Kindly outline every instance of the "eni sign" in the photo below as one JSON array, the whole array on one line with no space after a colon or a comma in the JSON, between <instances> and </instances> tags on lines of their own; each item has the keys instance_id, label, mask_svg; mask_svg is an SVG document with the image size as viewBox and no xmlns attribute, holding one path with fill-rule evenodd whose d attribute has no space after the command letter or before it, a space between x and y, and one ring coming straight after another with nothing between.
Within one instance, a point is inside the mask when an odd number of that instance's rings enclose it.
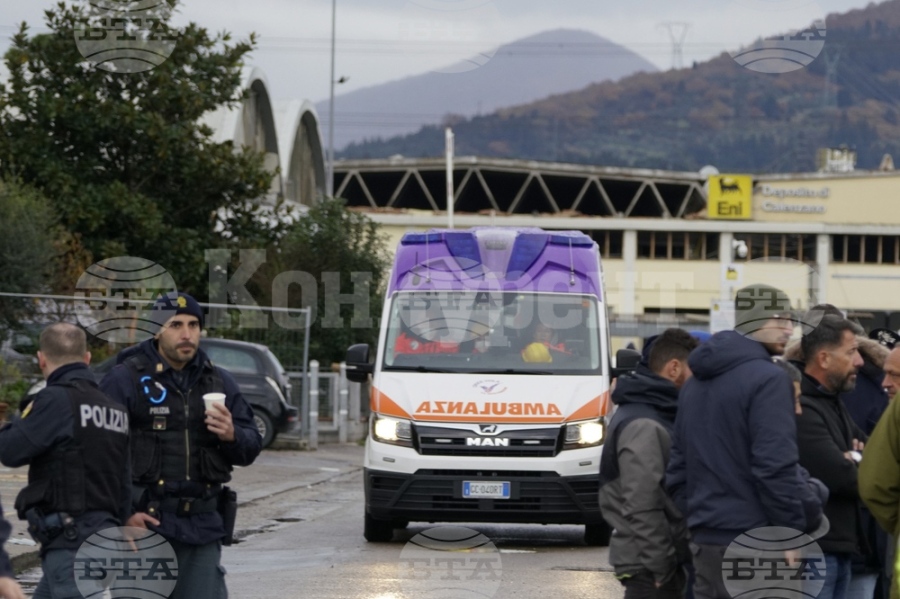
<instances>
[{"instance_id":1,"label":"eni sign","mask_svg":"<svg viewBox=\"0 0 900 599\"><path fill-rule=\"evenodd\" d=\"M724 174L710 176L708 180L708 218L723 220L748 220L752 218L752 209L753 187L752 177L747 175L732 175Z\"/></svg>"}]
</instances>

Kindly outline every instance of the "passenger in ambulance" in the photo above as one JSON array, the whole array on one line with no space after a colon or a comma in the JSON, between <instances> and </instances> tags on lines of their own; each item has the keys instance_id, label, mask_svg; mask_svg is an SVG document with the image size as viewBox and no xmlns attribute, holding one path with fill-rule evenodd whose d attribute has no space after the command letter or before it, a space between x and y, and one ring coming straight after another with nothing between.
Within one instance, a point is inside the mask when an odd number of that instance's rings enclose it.
<instances>
[{"instance_id":1,"label":"passenger in ambulance","mask_svg":"<svg viewBox=\"0 0 900 599\"><path fill-rule=\"evenodd\" d=\"M521 352L522 359L526 362L533 363L553 363L554 357L558 359L571 356L571 352L567 350L564 343L558 341L556 331L542 322L538 322L533 331L531 341Z\"/></svg>"},{"instance_id":2,"label":"passenger in ambulance","mask_svg":"<svg viewBox=\"0 0 900 599\"><path fill-rule=\"evenodd\" d=\"M408 354L430 354L441 353L443 354L459 352L459 344L453 342L429 341L417 336L406 328L396 339L394 345L394 351L395 355Z\"/></svg>"}]
</instances>

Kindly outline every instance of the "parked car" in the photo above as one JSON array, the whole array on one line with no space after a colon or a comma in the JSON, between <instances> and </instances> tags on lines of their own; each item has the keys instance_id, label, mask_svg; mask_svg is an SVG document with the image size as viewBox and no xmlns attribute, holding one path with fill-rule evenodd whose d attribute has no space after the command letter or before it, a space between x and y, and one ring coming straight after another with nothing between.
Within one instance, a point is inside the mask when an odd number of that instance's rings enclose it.
<instances>
[{"instance_id":1,"label":"parked car","mask_svg":"<svg viewBox=\"0 0 900 599\"><path fill-rule=\"evenodd\" d=\"M294 430L299 422L299 410L287 403L291 396L291 384L284 368L276 356L264 345L240 341L211 338L201 338L200 344L213 363L229 371L235 378L244 396L253 408L255 420L263 439L263 447L268 447L275 438L277 434Z\"/></svg>"},{"instance_id":2,"label":"parked car","mask_svg":"<svg viewBox=\"0 0 900 599\"><path fill-rule=\"evenodd\" d=\"M201 347L213 363L229 371L235 379L242 393L253 409L254 419L262 437L263 447L268 447L278 434L294 430L299 422L299 410L288 403L291 396L291 385L284 368L274 354L264 345L240 341L203 337L200 342ZM116 356L91 366L99 380L116 365ZM33 395L45 387L42 381L29 389L28 396Z\"/></svg>"}]
</instances>

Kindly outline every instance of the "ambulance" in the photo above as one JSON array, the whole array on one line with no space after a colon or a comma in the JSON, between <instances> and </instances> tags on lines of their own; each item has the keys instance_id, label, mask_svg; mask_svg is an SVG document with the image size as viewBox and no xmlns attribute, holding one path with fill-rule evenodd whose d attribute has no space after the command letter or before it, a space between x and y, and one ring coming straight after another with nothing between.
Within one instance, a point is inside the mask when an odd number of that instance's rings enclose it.
<instances>
[{"instance_id":1,"label":"ambulance","mask_svg":"<svg viewBox=\"0 0 900 599\"><path fill-rule=\"evenodd\" d=\"M481 227L468 230L432 230L426 233L407 233L400 241L390 277L374 362L368 345L354 345L347 351L347 377L360 383L371 378L371 411L364 463L365 506L364 535L369 542L391 541L394 530L415 522L463 522L583 524L588 545L607 545L610 533L598 507L598 476L612 376L636 364L636 353L621 349L616 370L611 367L608 322L598 244L582 232L516 228Z\"/></svg>"}]
</instances>

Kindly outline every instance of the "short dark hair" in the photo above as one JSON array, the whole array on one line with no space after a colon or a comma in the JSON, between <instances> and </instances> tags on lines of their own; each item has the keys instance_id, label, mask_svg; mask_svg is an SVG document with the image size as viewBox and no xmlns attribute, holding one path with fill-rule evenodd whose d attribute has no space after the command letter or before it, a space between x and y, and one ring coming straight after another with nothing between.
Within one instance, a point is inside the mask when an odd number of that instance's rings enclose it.
<instances>
[{"instance_id":1,"label":"short dark hair","mask_svg":"<svg viewBox=\"0 0 900 599\"><path fill-rule=\"evenodd\" d=\"M653 372L659 373L668 362L674 359L686 361L689 355L700 343L698 339L686 331L678 328L669 328L656 338L649 352L648 365Z\"/></svg>"},{"instance_id":2,"label":"short dark hair","mask_svg":"<svg viewBox=\"0 0 900 599\"><path fill-rule=\"evenodd\" d=\"M811 360L816 353L823 349L831 349L840 345L843 340L844 333L848 331L856 335L864 334L860 326L846 319L829 314L824 316L815 328L804 334L801 340L801 347L803 355L807 361Z\"/></svg>"},{"instance_id":3,"label":"short dark hair","mask_svg":"<svg viewBox=\"0 0 900 599\"><path fill-rule=\"evenodd\" d=\"M798 368L788 361L783 359L774 359L773 362L788 374L793 382L797 383L801 383L802 379L802 374Z\"/></svg>"},{"instance_id":4,"label":"short dark hair","mask_svg":"<svg viewBox=\"0 0 900 599\"><path fill-rule=\"evenodd\" d=\"M81 361L87 351L86 333L79 327L73 324L61 322L49 325L42 330L39 340L39 349L46 359L52 363L61 365L69 363Z\"/></svg>"}]
</instances>

